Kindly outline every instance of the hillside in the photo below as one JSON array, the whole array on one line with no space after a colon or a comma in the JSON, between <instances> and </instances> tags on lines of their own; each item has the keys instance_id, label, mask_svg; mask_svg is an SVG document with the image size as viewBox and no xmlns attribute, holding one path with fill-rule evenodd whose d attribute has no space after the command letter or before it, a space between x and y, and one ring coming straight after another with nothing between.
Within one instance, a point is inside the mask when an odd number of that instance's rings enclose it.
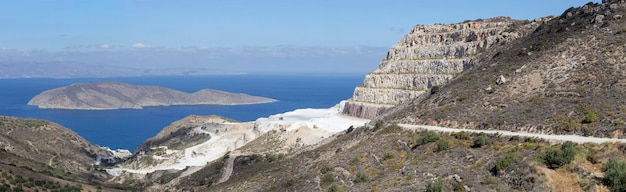
<instances>
[{"instance_id":1,"label":"hillside","mask_svg":"<svg viewBox=\"0 0 626 192\"><path fill-rule=\"evenodd\" d=\"M427 94L390 112L383 119L390 122L436 125L455 127L469 127L481 129L494 129L524 131L551 134L573 134L623 138L626 118L626 65L626 20L622 18L626 11L626 4L622 1L612 1L602 4L590 3L578 8L570 8L561 15L546 22L529 35L518 39L510 43L503 43L480 56L479 65L461 74L449 83L431 91Z\"/></svg>"},{"instance_id":2,"label":"hillside","mask_svg":"<svg viewBox=\"0 0 626 192\"><path fill-rule=\"evenodd\" d=\"M139 109L143 107L150 106L189 105L228 105L253 104L273 102L277 100L261 97L227 92L209 89L203 89L193 93L187 93L162 87L134 85L120 82L101 82L97 83L73 84L69 86L48 90L41 93L32 98L27 105L35 105L42 108L97 110L110 109L132 108Z\"/></svg>"},{"instance_id":3,"label":"hillside","mask_svg":"<svg viewBox=\"0 0 626 192\"><path fill-rule=\"evenodd\" d=\"M473 51L461 53L461 58L444 48L419 56L421 62L384 61L376 72L370 74L355 93L376 92L380 86L392 95L403 90L415 91L410 96L382 97L372 96L369 101L352 100L327 109L300 109L249 122L237 123L217 116L190 116L173 123L155 136L143 143L138 152L127 161L106 169L117 185L89 182L118 188L154 191L552 191L626 191L626 141L599 137L624 138L626 114L626 56L626 22L622 17L626 11L626 2L622 0L608 0L601 4L589 3L581 7L568 9L561 16L538 19L534 22L513 22L507 19L506 27L492 30L494 34L502 34L500 30L519 32L517 37L484 44L467 40L471 30L453 44ZM18 147L6 147L6 142L24 148L41 145L30 140L29 134L47 135L36 141L61 137L70 146L83 145L80 138L74 135L50 137L45 133L25 133L16 138L8 137L0 144L5 145L1 155L12 162L37 162L24 167L10 163L0 164L1 172L17 175L13 169L18 168L23 175L44 168L46 158L50 164L57 159L36 150L51 150L45 147L21 153ZM73 161L58 163L70 172L54 178L75 176L82 173L89 157L84 151L76 160L85 159L84 164ZM388 58L394 58L397 53L418 53L422 50L416 41L409 40L400 42L409 46L391 50ZM44 121L19 119L19 127L42 129L54 124ZM360 116L381 114L361 128L367 120L345 116L339 112ZM429 54L438 57L446 54L456 61L451 62L430 58ZM480 23L471 21L447 26L465 26ZM18 179L2 177L0 182L6 183ZM11 135L19 129L7 129L5 135ZM74 147L68 147L72 154L81 154ZM30 154L45 154L41 158ZM97 178L109 178L92 173ZM415 84L415 79L426 79ZM64 129L53 129L62 134Z\"/></svg>"},{"instance_id":4,"label":"hillside","mask_svg":"<svg viewBox=\"0 0 626 192\"><path fill-rule=\"evenodd\" d=\"M368 127L349 129L330 138L317 147L280 153L267 148L243 155L226 155L209 164L201 170L170 185L171 189L207 191L470 191L625 191L619 183L624 178L624 144L609 143L597 144L579 144L544 141L533 138L462 132L456 133L440 133L401 127L393 123L422 124L479 129L497 129L548 134L574 134L605 137L623 137L624 120L626 116L624 72L626 62L624 56L626 24L622 18L626 8L626 3L619 0L596 4L590 3L578 8L569 8L561 16L542 19L538 26L510 25L510 29L533 28L529 33L514 40L499 42L475 55L475 65L445 83L422 88L425 93L399 105L371 122ZM241 148L259 148L276 138L265 135ZM391 79L375 80L371 83L395 82ZM225 181L223 176L232 169L232 175ZM363 108L354 110L362 115ZM389 71L401 69L389 67Z\"/></svg>"},{"instance_id":5,"label":"hillside","mask_svg":"<svg viewBox=\"0 0 626 192\"><path fill-rule=\"evenodd\" d=\"M146 140L138 147L137 151L147 151L153 148L161 146L166 146L171 149L181 149L201 143L212 138L207 134L203 134L193 128L205 126L205 130L207 125L215 125L224 123L235 122L236 121L217 116L201 116L191 115L179 120L164 128L155 136Z\"/></svg>"},{"instance_id":6,"label":"hillside","mask_svg":"<svg viewBox=\"0 0 626 192\"><path fill-rule=\"evenodd\" d=\"M494 135L472 134L465 132L450 134L430 131L406 130L394 125L381 126L374 129L358 128L350 132L336 135L333 140L314 149L287 153L276 153L270 151L238 156L227 155L209 164L202 170L183 178L168 188L161 186L160 190L221 191L424 191L439 188L444 191L606 191L607 187L603 184L603 164L613 157L626 157L623 150L624 145L608 144L590 144L580 145L560 144L552 145L547 142L530 138L511 137ZM563 157L568 159L566 163L546 166L572 148L573 152ZM220 180L230 162L232 162L232 176L226 181ZM548 155L556 152L557 156Z\"/></svg>"},{"instance_id":7,"label":"hillside","mask_svg":"<svg viewBox=\"0 0 626 192\"><path fill-rule=\"evenodd\" d=\"M2 175L0 182L14 188L31 189L60 189L66 191L78 188L89 189L122 187L115 184L109 184L103 181L111 176L99 170L102 168L96 165L97 157L107 158L113 156L108 151L101 149L93 144L88 142L70 130L59 125L45 120L0 116L0 171ZM6 190L0 188L1 192Z\"/></svg>"}]
</instances>

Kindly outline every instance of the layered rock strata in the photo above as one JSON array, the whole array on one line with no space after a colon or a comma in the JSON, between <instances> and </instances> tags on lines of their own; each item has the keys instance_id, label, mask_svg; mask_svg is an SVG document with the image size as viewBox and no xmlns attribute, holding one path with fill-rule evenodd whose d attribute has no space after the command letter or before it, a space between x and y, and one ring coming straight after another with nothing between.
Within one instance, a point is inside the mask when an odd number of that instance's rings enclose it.
<instances>
[{"instance_id":1,"label":"layered rock strata","mask_svg":"<svg viewBox=\"0 0 626 192\"><path fill-rule=\"evenodd\" d=\"M497 43L508 41L518 38L520 34L508 28L513 27L514 20L506 17L497 17L485 20L479 20L447 25L437 24L425 26L421 25L415 26L410 33L402 38L395 47L391 48L377 69L367 75L362 84L355 88L353 96L346 104L342 113L353 116L371 119L381 114L390 108L408 100L413 99L434 86L438 86L444 84L458 74L476 65L476 55Z\"/></svg>"}]
</instances>

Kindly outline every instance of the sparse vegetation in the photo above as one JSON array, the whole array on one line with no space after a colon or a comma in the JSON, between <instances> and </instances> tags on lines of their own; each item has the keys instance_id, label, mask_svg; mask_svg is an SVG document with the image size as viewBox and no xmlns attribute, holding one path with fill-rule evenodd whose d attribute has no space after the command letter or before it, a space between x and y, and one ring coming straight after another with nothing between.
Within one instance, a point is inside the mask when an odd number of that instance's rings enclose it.
<instances>
[{"instance_id":1,"label":"sparse vegetation","mask_svg":"<svg viewBox=\"0 0 626 192\"><path fill-rule=\"evenodd\" d=\"M498 160L493 168L494 173L498 173L503 170L504 170L509 167L518 159L520 154L518 154L520 153L516 150L509 152L505 157Z\"/></svg>"},{"instance_id":2,"label":"sparse vegetation","mask_svg":"<svg viewBox=\"0 0 626 192\"><path fill-rule=\"evenodd\" d=\"M355 183L364 183L369 181L369 177L366 173L360 172L359 171L356 175Z\"/></svg>"},{"instance_id":3,"label":"sparse vegetation","mask_svg":"<svg viewBox=\"0 0 626 192\"><path fill-rule=\"evenodd\" d=\"M433 150L433 152L439 152L444 151L449 149L450 141L446 139L439 139L441 140L437 141L437 145L436 146Z\"/></svg>"},{"instance_id":4,"label":"sparse vegetation","mask_svg":"<svg viewBox=\"0 0 626 192\"><path fill-rule=\"evenodd\" d=\"M402 129L393 122L439 125L454 127L471 127L488 130L511 130L551 134L573 134L591 136L622 136L626 111L623 107L623 76L618 69L623 68L622 49L625 36L609 37L598 34L626 34L626 27L617 24L611 16L617 14L623 15L624 9L611 9L600 30L588 24L594 15L603 14L601 10L585 11L573 7L560 18L553 20L541 19L529 26L530 21L515 21L505 29L523 37L517 41L504 40L498 45L481 46L475 61L480 61L479 69L470 69L444 86L432 86L426 95L398 110L398 114L392 114L375 122L372 130L349 127L344 134L328 139L324 143L292 151L287 155L279 154L282 149L269 147L256 141L257 146L273 148L269 151L242 152L255 155L234 157L233 175L228 181L219 185L212 185L221 177L224 161L211 162L204 173L194 173L189 179L195 184L181 183L174 191L194 191L198 190L227 191L414 191L418 188L430 191L456 190L465 191L468 185L475 191L550 191L550 185L545 178L551 176L565 176L573 181L572 188L581 187L583 191L591 191L592 187L603 190L599 177L611 191L626 191L626 164L623 144L605 144L594 146L598 149L586 151L587 159L574 157L587 146L567 142L551 146L544 140L524 137L508 137L497 134L473 134L462 132L453 134ZM40 189L29 187L39 180L1 171L0 191ZM163 183L170 181L177 175L159 172L154 182ZM504 75L511 81L504 84L496 84L491 77ZM50 167L50 175L68 177L75 173L58 173ZM27 170L32 168L21 162L9 167ZM525 37L524 30L532 30L534 24L541 26ZM532 160L544 163L551 170L538 166ZM136 180L121 181L126 186L132 186ZM587 43L589 39L603 48L598 49ZM597 170L604 161L604 176ZM449 177L455 174L461 176L463 180ZM57 182L49 185L63 186L67 184ZM587 30L580 37L576 31ZM617 44L617 49L604 41ZM412 87L404 89L419 90L423 88ZM554 55L560 62L551 62ZM27 126L42 126L34 122ZM565 57L569 61L561 62Z\"/></svg>"},{"instance_id":5,"label":"sparse vegetation","mask_svg":"<svg viewBox=\"0 0 626 192\"><path fill-rule=\"evenodd\" d=\"M328 188L327 192L338 192L339 190L339 186L335 184L333 184Z\"/></svg>"},{"instance_id":6,"label":"sparse vegetation","mask_svg":"<svg viewBox=\"0 0 626 192\"><path fill-rule=\"evenodd\" d=\"M481 147L489 144L489 140L486 135L486 134L481 132L481 133L475 138L471 147L474 148L479 148Z\"/></svg>"},{"instance_id":7,"label":"sparse vegetation","mask_svg":"<svg viewBox=\"0 0 626 192\"><path fill-rule=\"evenodd\" d=\"M497 184L499 183L499 179L498 178L494 176L488 175L482 182L481 180L481 184L489 185L493 184Z\"/></svg>"},{"instance_id":8,"label":"sparse vegetation","mask_svg":"<svg viewBox=\"0 0 626 192\"><path fill-rule=\"evenodd\" d=\"M377 120L379 121L376 121L374 126L374 130L377 130L383 127L384 126L384 122L381 120Z\"/></svg>"},{"instance_id":9,"label":"sparse vegetation","mask_svg":"<svg viewBox=\"0 0 626 192\"><path fill-rule=\"evenodd\" d=\"M388 153L385 153L383 157L383 161L386 160L393 159L395 156L395 154L391 152L386 152Z\"/></svg>"},{"instance_id":10,"label":"sparse vegetation","mask_svg":"<svg viewBox=\"0 0 626 192\"><path fill-rule=\"evenodd\" d=\"M151 166L155 164L156 162L156 161L153 157L149 155L145 155L145 156L140 157L140 163L144 165L148 165Z\"/></svg>"},{"instance_id":11,"label":"sparse vegetation","mask_svg":"<svg viewBox=\"0 0 626 192\"><path fill-rule=\"evenodd\" d=\"M560 147L554 146L550 147L540 154L540 158L543 163L551 169L555 169L560 167L571 162L574 158L577 150L574 145L571 141L568 141L563 143Z\"/></svg>"},{"instance_id":12,"label":"sparse vegetation","mask_svg":"<svg viewBox=\"0 0 626 192\"><path fill-rule=\"evenodd\" d=\"M433 142L439 140L440 136L440 135L438 132L434 131L426 131L422 132L416 142L418 146L419 145L422 145Z\"/></svg>"},{"instance_id":13,"label":"sparse vegetation","mask_svg":"<svg viewBox=\"0 0 626 192\"><path fill-rule=\"evenodd\" d=\"M455 138L461 140L468 140L472 137L471 136L469 132L461 131L462 132L458 132L454 134Z\"/></svg>"},{"instance_id":14,"label":"sparse vegetation","mask_svg":"<svg viewBox=\"0 0 626 192\"><path fill-rule=\"evenodd\" d=\"M596 112L595 111L591 111L589 112L585 115L585 119L584 117L583 123L590 123L597 122L598 120L598 116Z\"/></svg>"},{"instance_id":15,"label":"sparse vegetation","mask_svg":"<svg viewBox=\"0 0 626 192\"><path fill-rule=\"evenodd\" d=\"M608 162L603 166L603 170L605 173L604 183L609 187L612 192L621 192L626 191L626 162L622 160L615 158L610 158Z\"/></svg>"},{"instance_id":16,"label":"sparse vegetation","mask_svg":"<svg viewBox=\"0 0 626 192\"><path fill-rule=\"evenodd\" d=\"M427 186L426 192L442 192L443 190L443 180L438 178L430 182Z\"/></svg>"},{"instance_id":17,"label":"sparse vegetation","mask_svg":"<svg viewBox=\"0 0 626 192\"><path fill-rule=\"evenodd\" d=\"M322 186L326 186L334 182L335 180L335 175L333 173L329 172L325 174L324 173L320 181L320 185Z\"/></svg>"},{"instance_id":18,"label":"sparse vegetation","mask_svg":"<svg viewBox=\"0 0 626 192\"><path fill-rule=\"evenodd\" d=\"M395 124L392 124L382 129L379 133L380 134L385 134L397 132L401 130L402 129L398 124L394 123Z\"/></svg>"},{"instance_id":19,"label":"sparse vegetation","mask_svg":"<svg viewBox=\"0 0 626 192\"><path fill-rule=\"evenodd\" d=\"M455 191L461 192L465 192L467 191L465 187L465 182L463 181L459 181L461 182L457 182L455 186Z\"/></svg>"},{"instance_id":20,"label":"sparse vegetation","mask_svg":"<svg viewBox=\"0 0 626 192\"><path fill-rule=\"evenodd\" d=\"M320 169L320 173L323 174L325 174L331 171L332 171L332 167L329 165L325 165Z\"/></svg>"}]
</instances>

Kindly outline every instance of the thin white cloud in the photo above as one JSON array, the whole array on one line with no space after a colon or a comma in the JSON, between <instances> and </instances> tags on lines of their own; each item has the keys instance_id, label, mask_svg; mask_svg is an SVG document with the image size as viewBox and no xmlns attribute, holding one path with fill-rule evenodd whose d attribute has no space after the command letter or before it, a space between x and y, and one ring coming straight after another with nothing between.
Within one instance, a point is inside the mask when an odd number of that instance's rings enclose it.
<instances>
[{"instance_id":1,"label":"thin white cloud","mask_svg":"<svg viewBox=\"0 0 626 192\"><path fill-rule=\"evenodd\" d=\"M104 44L97 46L101 49L108 49L112 48L112 45L108 44Z\"/></svg>"},{"instance_id":2,"label":"thin white cloud","mask_svg":"<svg viewBox=\"0 0 626 192\"><path fill-rule=\"evenodd\" d=\"M150 46L143 43L136 43L132 44L132 47L137 48L146 48L150 47Z\"/></svg>"}]
</instances>

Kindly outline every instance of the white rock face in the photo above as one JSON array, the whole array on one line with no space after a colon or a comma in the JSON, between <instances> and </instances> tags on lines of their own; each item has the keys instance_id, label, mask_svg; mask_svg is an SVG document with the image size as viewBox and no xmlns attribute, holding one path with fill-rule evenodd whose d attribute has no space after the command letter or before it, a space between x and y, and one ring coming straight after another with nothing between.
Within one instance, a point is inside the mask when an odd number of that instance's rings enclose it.
<instances>
[{"instance_id":1,"label":"white rock face","mask_svg":"<svg viewBox=\"0 0 626 192\"><path fill-rule=\"evenodd\" d=\"M208 134L212 137L208 141L190 147L183 150L168 150L165 155L151 157L160 161L158 164L147 167L136 168L120 167L106 170L109 174L117 176L124 172L128 173L145 174L160 170L182 170L188 167L201 167L212 161L221 157L228 152L235 150L243 146L267 132L274 130L284 133L284 139L289 143L294 143L297 139L301 143L307 145L312 145L320 142L323 138L327 138L352 126L356 127L365 125L369 120L352 117L340 114L340 110L345 102L341 102L341 104L330 108L322 109L299 109L284 113L274 115L264 118L260 118L253 122L232 123L232 122L219 123L225 126L225 130L217 132L204 131L201 126L194 128L194 131L203 134Z\"/></svg>"},{"instance_id":2,"label":"white rock face","mask_svg":"<svg viewBox=\"0 0 626 192\"><path fill-rule=\"evenodd\" d=\"M353 95L342 112L348 115L371 119L377 116L389 108L416 97L435 86L443 85L458 74L476 65L475 56L497 43L511 41L522 35L505 31L514 21L509 18L498 17L490 19L466 22L448 25L438 24L425 26L421 25L415 26L410 33L402 38L395 47L391 48L377 69L366 76L362 84L356 88Z\"/></svg>"}]
</instances>

